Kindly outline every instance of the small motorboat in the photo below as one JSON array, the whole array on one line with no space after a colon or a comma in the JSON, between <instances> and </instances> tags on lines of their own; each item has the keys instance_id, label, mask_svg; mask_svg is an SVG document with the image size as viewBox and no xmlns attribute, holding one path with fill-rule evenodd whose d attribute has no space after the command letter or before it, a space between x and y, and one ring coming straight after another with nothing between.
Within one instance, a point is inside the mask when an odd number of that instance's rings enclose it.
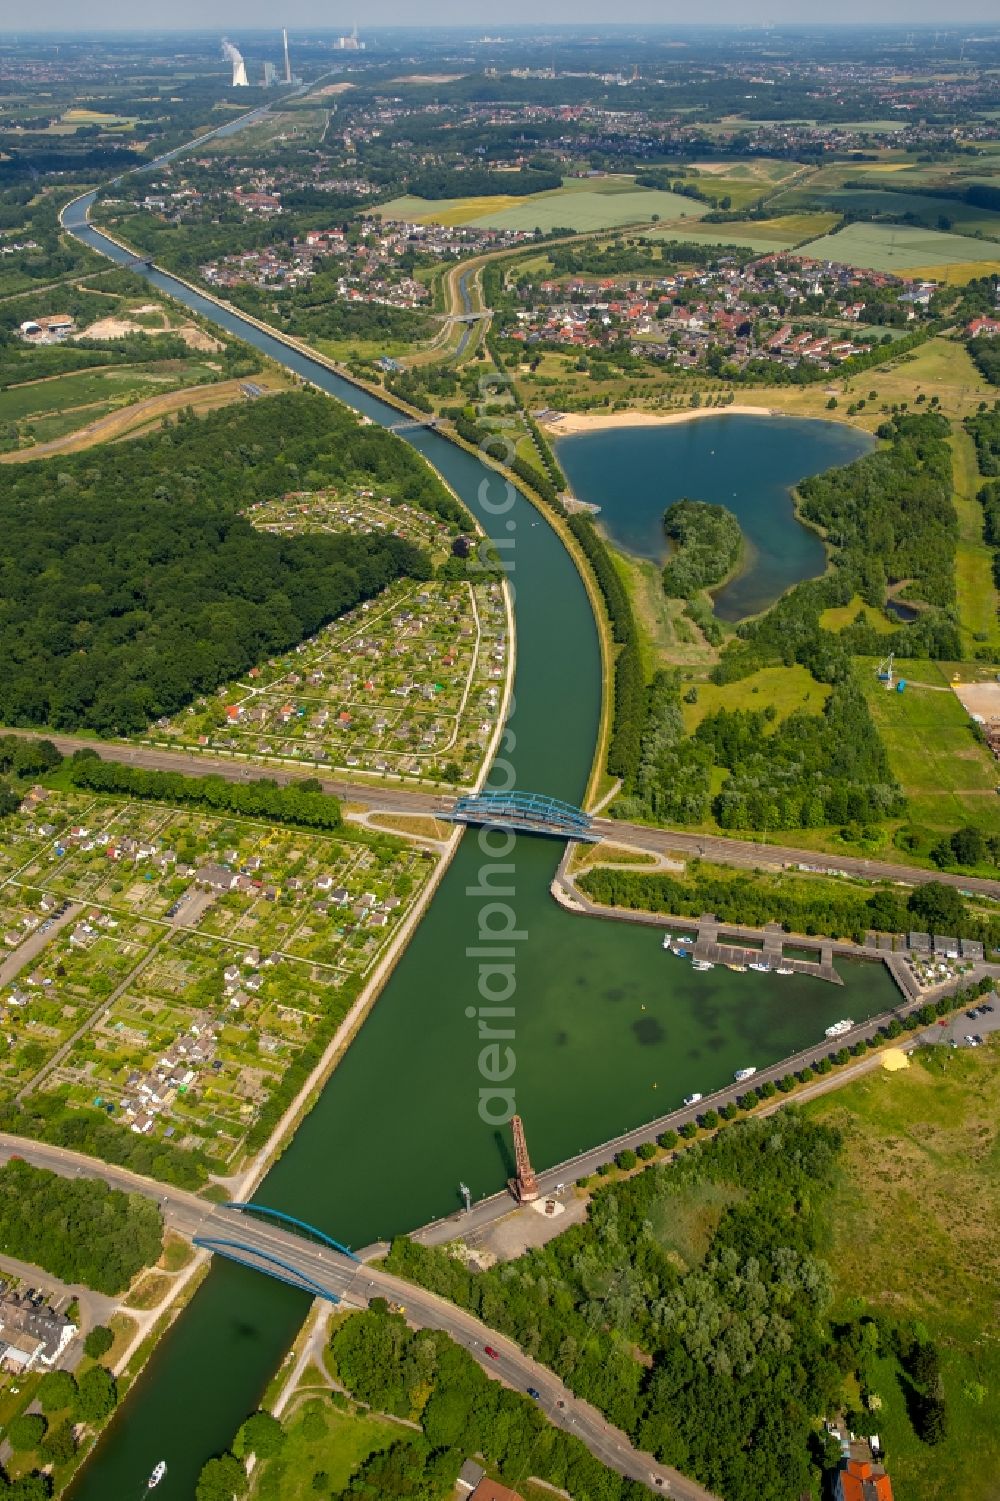
<instances>
[{"instance_id":1,"label":"small motorboat","mask_svg":"<svg viewBox=\"0 0 1000 1501\"><path fill-rule=\"evenodd\" d=\"M662 948L665 950L670 950L672 941L672 935L668 933L663 936L662 943Z\"/></svg>"},{"instance_id":2,"label":"small motorboat","mask_svg":"<svg viewBox=\"0 0 1000 1501\"><path fill-rule=\"evenodd\" d=\"M794 970L791 966L781 965L776 968L775 973L780 976L788 976L794 974Z\"/></svg>"},{"instance_id":3,"label":"small motorboat","mask_svg":"<svg viewBox=\"0 0 1000 1501\"><path fill-rule=\"evenodd\" d=\"M746 972L748 966L744 963L730 962L725 965L730 971L741 973Z\"/></svg>"},{"instance_id":4,"label":"small motorboat","mask_svg":"<svg viewBox=\"0 0 1000 1501\"><path fill-rule=\"evenodd\" d=\"M766 973L770 972L770 965L760 961L751 961L748 967L753 971L762 972Z\"/></svg>"},{"instance_id":5,"label":"small motorboat","mask_svg":"<svg viewBox=\"0 0 1000 1501\"><path fill-rule=\"evenodd\" d=\"M152 1472L147 1483L147 1490L151 1490L155 1488L165 1476L167 1468L165 1461L162 1460L157 1463Z\"/></svg>"},{"instance_id":6,"label":"small motorboat","mask_svg":"<svg viewBox=\"0 0 1000 1501\"><path fill-rule=\"evenodd\" d=\"M743 1082L754 1076L757 1071L755 1065L738 1070L734 1075L735 1082Z\"/></svg>"},{"instance_id":7,"label":"small motorboat","mask_svg":"<svg viewBox=\"0 0 1000 1501\"><path fill-rule=\"evenodd\" d=\"M692 962L692 968L697 971L701 972L710 971L715 967L713 962L698 958L694 958Z\"/></svg>"}]
</instances>

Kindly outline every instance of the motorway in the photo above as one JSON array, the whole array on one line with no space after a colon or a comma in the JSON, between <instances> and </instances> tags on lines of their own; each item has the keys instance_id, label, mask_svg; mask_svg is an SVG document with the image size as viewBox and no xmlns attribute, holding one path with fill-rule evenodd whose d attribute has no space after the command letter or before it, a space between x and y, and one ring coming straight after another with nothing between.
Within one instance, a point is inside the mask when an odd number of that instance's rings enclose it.
<instances>
[{"instance_id":1,"label":"motorway","mask_svg":"<svg viewBox=\"0 0 1000 1501\"><path fill-rule=\"evenodd\" d=\"M883 880L917 886L935 880L968 892L1000 900L1000 880L955 874L894 863L719 836L662 829L597 817L592 824L603 840L656 853L702 857L727 865L752 869L762 865L801 866L820 873L840 873L869 880ZM80 736L51 734L44 736L66 755L84 747L107 759L152 769L195 775L215 774L233 782L266 777L282 784L316 775L326 792L374 811L439 815L450 811L455 799L446 794L380 782L364 783L341 777L325 777L306 765L291 770L251 764L234 757L162 749L125 742L103 742ZM37 732L0 728L0 735L37 735Z\"/></svg>"},{"instance_id":2,"label":"motorway","mask_svg":"<svg viewBox=\"0 0 1000 1501\"><path fill-rule=\"evenodd\" d=\"M547 1368L529 1358L511 1341L448 1301L362 1261L355 1261L267 1222L214 1205L189 1192L158 1183L74 1152L0 1133L0 1161L17 1158L68 1177L95 1177L124 1192L139 1192L157 1201L167 1226L186 1236L238 1241L252 1253L280 1258L308 1279L330 1290L348 1305L360 1307L379 1297L403 1306L410 1326L443 1331L470 1353L488 1375L523 1393L531 1386L540 1393L539 1406L550 1422L580 1438L594 1456L611 1468L676 1501L716 1501L710 1491L633 1447L623 1432L609 1424L595 1408L575 1397Z\"/></svg>"}]
</instances>

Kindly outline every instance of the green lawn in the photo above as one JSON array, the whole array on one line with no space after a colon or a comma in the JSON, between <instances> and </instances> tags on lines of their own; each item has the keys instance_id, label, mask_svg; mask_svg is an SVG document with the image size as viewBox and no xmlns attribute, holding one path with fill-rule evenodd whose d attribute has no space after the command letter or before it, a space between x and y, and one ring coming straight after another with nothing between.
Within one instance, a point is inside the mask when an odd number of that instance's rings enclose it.
<instances>
[{"instance_id":1,"label":"green lawn","mask_svg":"<svg viewBox=\"0 0 1000 1501\"><path fill-rule=\"evenodd\" d=\"M329 1478L323 1494L339 1493L362 1462L371 1454L401 1439L412 1439L416 1436L412 1430L390 1420L353 1410L337 1410L326 1396L308 1399L285 1424L288 1437L281 1456L263 1463L258 1471L252 1494L261 1501L314 1501L317 1493L312 1486L313 1475L323 1471Z\"/></svg>"},{"instance_id":2,"label":"green lawn","mask_svg":"<svg viewBox=\"0 0 1000 1501\"><path fill-rule=\"evenodd\" d=\"M895 661L895 674L908 682L904 693L888 692L876 677L874 659L857 659L856 672L885 745L893 772L910 802L910 821L946 831L970 822L986 830L1000 831L1000 800L993 791L1000 777L992 755L974 736L970 718L948 686L950 666L928 661Z\"/></svg>"},{"instance_id":3,"label":"green lawn","mask_svg":"<svg viewBox=\"0 0 1000 1501\"><path fill-rule=\"evenodd\" d=\"M776 709L778 722L785 719L797 708L804 707L812 714L820 713L830 693L829 685L818 683L805 667L797 664L790 667L771 667L761 669L745 678L720 686L709 682L697 684L698 698L696 704L682 704L685 727L690 734L706 716L720 708L762 710L771 705Z\"/></svg>"},{"instance_id":4,"label":"green lawn","mask_svg":"<svg viewBox=\"0 0 1000 1501\"><path fill-rule=\"evenodd\" d=\"M892 633L898 629L898 624L892 621L884 612L864 602L859 595L855 595L847 605L828 608L820 614L819 623L825 629L838 632L853 623L860 611L864 615L866 622L882 633Z\"/></svg>"},{"instance_id":5,"label":"green lawn","mask_svg":"<svg viewBox=\"0 0 1000 1501\"><path fill-rule=\"evenodd\" d=\"M825 1253L834 1270L836 1303L843 1312L878 1311L897 1323L919 1322L940 1349L948 1422L947 1439L932 1450L917 1439L907 1415L899 1368L890 1351L883 1350L873 1368L874 1385L884 1404L878 1422L896 1495L908 1501L995 1501L1000 1473L1000 1345L996 1332L996 1290L1000 1282L1000 1157L995 1129L1000 1103L1000 1042L979 1050L932 1049L917 1055L909 1069L893 1073L878 1070L803 1109L842 1130L845 1140L845 1173L830 1205L831 1242Z\"/></svg>"}]
</instances>

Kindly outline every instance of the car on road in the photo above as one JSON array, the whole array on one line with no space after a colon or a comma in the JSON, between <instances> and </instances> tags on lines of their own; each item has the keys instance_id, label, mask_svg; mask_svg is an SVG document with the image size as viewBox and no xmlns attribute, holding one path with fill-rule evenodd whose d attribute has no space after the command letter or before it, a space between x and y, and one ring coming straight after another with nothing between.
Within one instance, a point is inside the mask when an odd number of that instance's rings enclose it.
<instances>
[{"instance_id":1,"label":"car on road","mask_svg":"<svg viewBox=\"0 0 1000 1501\"><path fill-rule=\"evenodd\" d=\"M994 1003L984 1003L980 1008L981 1012L986 1013L992 1013L995 1009Z\"/></svg>"},{"instance_id":2,"label":"car on road","mask_svg":"<svg viewBox=\"0 0 1000 1501\"><path fill-rule=\"evenodd\" d=\"M499 1352L493 1347L489 1345L484 1345L484 1353L490 1358L495 1360L499 1359Z\"/></svg>"},{"instance_id":3,"label":"car on road","mask_svg":"<svg viewBox=\"0 0 1000 1501\"><path fill-rule=\"evenodd\" d=\"M536 1388L530 1386L526 1388L528 1394L534 1401L541 1401L541 1392Z\"/></svg>"}]
</instances>

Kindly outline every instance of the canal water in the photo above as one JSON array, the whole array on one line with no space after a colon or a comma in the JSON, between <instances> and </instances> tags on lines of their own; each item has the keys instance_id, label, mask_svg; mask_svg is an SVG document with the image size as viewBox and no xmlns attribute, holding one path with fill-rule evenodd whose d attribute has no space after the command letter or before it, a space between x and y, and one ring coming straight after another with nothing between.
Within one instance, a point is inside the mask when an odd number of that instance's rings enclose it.
<instances>
[{"instance_id":1,"label":"canal water","mask_svg":"<svg viewBox=\"0 0 1000 1501\"><path fill-rule=\"evenodd\" d=\"M747 544L744 569L715 594L715 611L721 619L732 622L766 609L791 585L825 571L825 550L819 535L796 519L791 491L803 478L849 462L872 450L874 439L841 423L780 417L722 414L675 424L601 429L558 440L558 456L573 490L580 499L600 505L599 524L613 544L622 551L662 564L669 553L662 520L667 507L682 497L724 505L737 516Z\"/></svg>"},{"instance_id":2,"label":"canal water","mask_svg":"<svg viewBox=\"0 0 1000 1501\"><path fill-rule=\"evenodd\" d=\"M469 831L394 975L315 1106L256 1195L259 1201L302 1217L355 1247L400 1232L459 1207L460 1181L478 1198L501 1188L511 1169L508 1130L482 1120L476 1006L481 927L505 920L486 908L495 897L498 866L516 922L514 1071L510 1079L536 1167L540 1168L666 1112L694 1089L706 1094L748 1063L762 1067L822 1036L824 1027L844 1014L859 1020L891 1006L895 992L880 965L844 967L846 986L722 970L702 975L663 953L656 931L569 915L548 893L562 847L540 838L520 837L505 862L483 853L477 833ZM190 1501L204 1459L226 1447L241 1419L254 1408L308 1308L307 1297L253 1272L219 1262L163 1342L72 1493L77 1501L136 1501L156 1460L169 1464L157 1501ZM579 574L549 523L517 493L506 508L506 485L473 456L424 429L409 435L498 540L512 543L518 656L507 758L517 785L578 802L585 789L600 710L600 655L593 615ZM399 420L394 410L159 272L150 272L151 282L379 423ZM67 214L70 228L120 263L127 257L85 224L86 199Z\"/></svg>"}]
</instances>

